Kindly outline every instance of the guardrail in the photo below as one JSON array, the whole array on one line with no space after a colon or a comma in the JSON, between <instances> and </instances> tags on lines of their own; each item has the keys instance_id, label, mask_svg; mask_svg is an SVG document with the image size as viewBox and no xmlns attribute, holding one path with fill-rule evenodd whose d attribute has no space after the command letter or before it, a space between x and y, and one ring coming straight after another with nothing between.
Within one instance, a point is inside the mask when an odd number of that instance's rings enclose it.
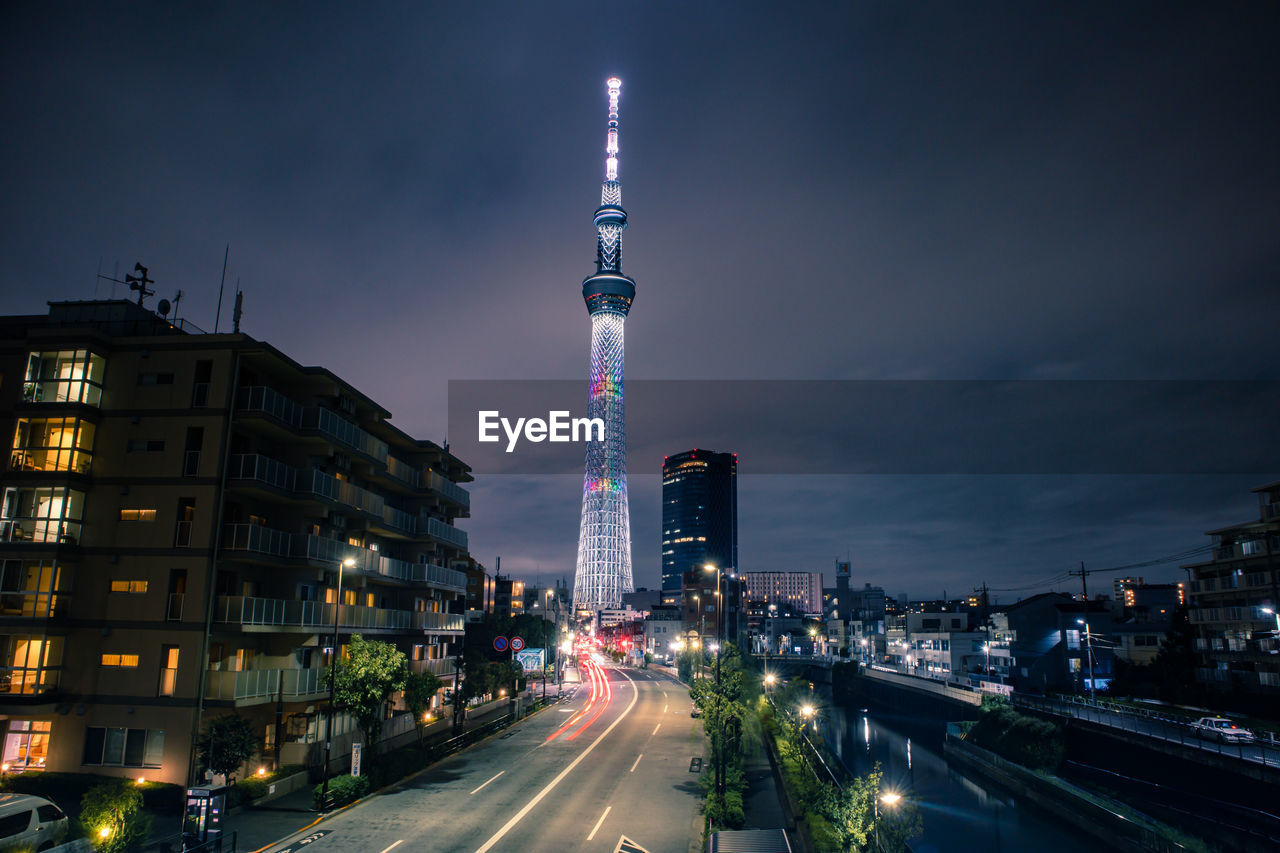
<instances>
[{"instance_id":1,"label":"guardrail","mask_svg":"<svg viewBox=\"0 0 1280 853\"><path fill-rule=\"evenodd\" d=\"M1095 703L1083 699L1039 697L1015 693L1012 697L1014 704L1046 713L1085 721L1149 738L1235 758L1268 767L1280 767L1280 746L1271 734L1267 740L1260 738L1254 743L1228 743L1203 739L1186 719L1143 709L1136 709L1103 700Z\"/></svg>"}]
</instances>

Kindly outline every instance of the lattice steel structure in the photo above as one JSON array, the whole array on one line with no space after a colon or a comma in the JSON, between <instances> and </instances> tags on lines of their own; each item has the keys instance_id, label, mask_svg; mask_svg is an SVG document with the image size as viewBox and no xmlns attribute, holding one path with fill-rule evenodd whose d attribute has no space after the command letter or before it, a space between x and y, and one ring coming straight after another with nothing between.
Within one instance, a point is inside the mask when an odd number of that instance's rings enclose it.
<instances>
[{"instance_id":1,"label":"lattice steel structure","mask_svg":"<svg viewBox=\"0 0 1280 853\"><path fill-rule=\"evenodd\" d=\"M624 324L635 294L635 282L621 272L621 236L627 225L627 214L621 206L621 189L618 180L618 103L622 81L613 77L607 81L609 104L605 174L600 205L593 216L598 235L596 272L584 280L582 290L592 323L588 416L605 422L604 441L587 443L580 536L574 591L574 609L597 610L621 606L623 594L633 591L626 462L624 375Z\"/></svg>"}]
</instances>

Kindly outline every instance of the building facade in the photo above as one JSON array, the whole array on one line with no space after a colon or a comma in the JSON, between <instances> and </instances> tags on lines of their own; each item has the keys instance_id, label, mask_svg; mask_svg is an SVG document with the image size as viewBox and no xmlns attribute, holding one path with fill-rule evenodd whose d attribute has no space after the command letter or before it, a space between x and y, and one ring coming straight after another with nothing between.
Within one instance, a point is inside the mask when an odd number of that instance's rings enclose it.
<instances>
[{"instance_id":1,"label":"building facade","mask_svg":"<svg viewBox=\"0 0 1280 853\"><path fill-rule=\"evenodd\" d=\"M732 572L737 566L737 455L696 449L664 458L662 473L662 591L679 591L683 572L702 568L706 563Z\"/></svg>"},{"instance_id":2,"label":"building facade","mask_svg":"<svg viewBox=\"0 0 1280 853\"><path fill-rule=\"evenodd\" d=\"M326 369L301 366L269 345L242 334L191 334L129 301L51 303L48 316L0 318L0 431L11 439L0 510L0 694L5 760L11 769L32 768L137 776L181 783L193 778L192 738L210 718L234 712L252 721L266 762L314 764L320 757L335 618L342 647L353 633L396 644L418 669L452 680L451 656L461 635L467 540L453 522L469 514L468 466L432 442L413 439L389 424L390 413ZM351 724L339 714L336 748L350 741Z\"/></svg>"},{"instance_id":3,"label":"building facade","mask_svg":"<svg viewBox=\"0 0 1280 853\"><path fill-rule=\"evenodd\" d=\"M1196 632L1197 680L1212 687L1275 695L1280 694L1280 609L1280 480L1252 489L1258 497L1258 515L1252 520L1208 532L1214 538L1210 560L1184 566L1192 578L1187 594L1190 623Z\"/></svg>"},{"instance_id":4,"label":"building facade","mask_svg":"<svg viewBox=\"0 0 1280 853\"><path fill-rule=\"evenodd\" d=\"M746 601L766 605L773 604L780 608L819 618L823 612L823 586L821 573L788 571L738 572L743 585L743 596Z\"/></svg>"}]
</instances>

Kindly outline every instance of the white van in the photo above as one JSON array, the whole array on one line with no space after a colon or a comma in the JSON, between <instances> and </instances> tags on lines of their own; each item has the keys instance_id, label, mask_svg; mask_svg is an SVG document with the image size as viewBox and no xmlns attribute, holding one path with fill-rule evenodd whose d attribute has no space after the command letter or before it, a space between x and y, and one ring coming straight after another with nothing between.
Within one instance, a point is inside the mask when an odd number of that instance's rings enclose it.
<instances>
[{"instance_id":1,"label":"white van","mask_svg":"<svg viewBox=\"0 0 1280 853\"><path fill-rule=\"evenodd\" d=\"M21 794L0 794L0 851L32 850L37 851L49 850L63 843L68 833L68 818L60 808L48 800L37 796Z\"/></svg>"}]
</instances>

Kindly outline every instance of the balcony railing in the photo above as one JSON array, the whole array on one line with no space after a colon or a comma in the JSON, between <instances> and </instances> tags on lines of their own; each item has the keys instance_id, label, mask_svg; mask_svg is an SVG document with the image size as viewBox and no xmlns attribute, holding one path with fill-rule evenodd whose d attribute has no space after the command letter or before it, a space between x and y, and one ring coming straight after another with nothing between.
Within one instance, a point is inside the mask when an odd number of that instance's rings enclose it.
<instances>
[{"instance_id":1,"label":"balcony railing","mask_svg":"<svg viewBox=\"0 0 1280 853\"><path fill-rule=\"evenodd\" d=\"M417 526L415 517L408 513L389 506L384 506L382 512L383 521L389 527L410 534L416 533Z\"/></svg>"},{"instance_id":2,"label":"balcony railing","mask_svg":"<svg viewBox=\"0 0 1280 853\"><path fill-rule=\"evenodd\" d=\"M314 407L306 410L301 424L305 428L314 428L343 444L385 463L388 457L388 445L352 423L347 421L328 409Z\"/></svg>"},{"instance_id":3,"label":"balcony railing","mask_svg":"<svg viewBox=\"0 0 1280 853\"><path fill-rule=\"evenodd\" d=\"M439 658L441 659L409 661L408 664L411 671L417 673L426 672L430 672L438 676L452 675L455 671L454 666L454 662L452 658Z\"/></svg>"},{"instance_id":4,"label":"balcony railing","mask_svg":"<svg viewBox=\"0 0 1280 853\"><path fill-rule=\"evenodd\" d=\"M61 667L34 667L30 668L10 667L0 667L0 694L10 694L31 695L44 693L56 689L59 682Z\"/></svg>"},{"instance_id":5,"label":"balcony railing","mask_svg":"<svg viewBox=\"0 0 1280 853\"><path fill-rule=\"evenodd\" d=\"M283 557L289 556L292 538L290 534L260 525L242 524L228 524L223 527L221 547L226 550L249 551Z\"/></svg>"},{"instance_id":6,"label":"balcony railing","mask_svg":"<svg viewBox=\"0 0 1280 853\"><path fill-rule=\"evenodd\" d=\"M388 455L386 461L387 473L393 478L415 488L419 488L420 482L419 472L414 467L392 455Z\"/></svg>"},{"instance_id":7,"label":"balcony railing","mask_svg":"<svg viewBox=\"0 0 1280 853\"><path fill-rule=\"evenodd\" d=\"M11 517L0 520L0 541L18 543L37 543L78 544L81 532L81 525L79 521L26 517Z\"/></svg>"},{"instance_id":8,"label":"balcony railing","mask_svg":"<svg viewBox=\"0 0 1280 853\"><path fill-rule=\"evenodd\" d=\"M426 531L429 535L442 540L462 550L468 550L468 539L466 533L438 519L432 517L428 518Z\"/></svg>"},{"instance_id":9,"label":"balcony railing","mask_svg":"<svg viewBox=\"0 0 1280 853\"><path fill-rule=\"evenodd\" d=\"M295 428L302 428L303 407L271 388L263 386L250 386L238 389L236 400L237 409L244 411L259 412L270 416L280 422Z\"/></svg>"},{"instance_id":10,"label":"balcony railing","mask_svg":"<svg viewBox=\"0 0 1280 853\"><path fill-rule=\"evenodd\" d=\"M47 403L82 403L94 406L99 406L102 392L101 385L94 381L82 379L56 379L48 380L30 381L24 384L23 399L28 402Z\"/></svg>"},{"instance_id":11,"label":"balcony railing","mask_svg":"<svg viewBox=\"0 0 1280 853\"><path fill-rule=\"evenodd\" d=\"M420 582L434 584L462 591L466 589L466 577L465 573L436 565L435 564L415 564L416 570L414 580Z\"/></svg>"},{"instance_id":12,"label":"balcony railing","mask_svg":"<svg viewBox=\"0 0 1280 853\"><path fill-rule=\"evenodd\" d=\"M332 631L335 605L322 602L227 596L217 598L216 621L229 624L307 628ZM462 617L451 614L377 608L354 605L341 605L339 609L340 628L350 630L415 630L462 631Z\"/></svg>"},{"instance_id":13,"label":"balcony railing","mask_svg":"<svg viewBox=\"0 0 1280 853\"><path fill-rule=\"evenodd\" d=\"M469 494L466 490L434 471L426 471L426 483L429 488L443 495L460 506L469 508Z\"/></svg>"},{"instance_id":14,"label":"balcony railing","mask_svg":"<svg viewBox=\"0 0 1280 853\"><path fill-rule=\"evenodd\" d=\"M57 472L66 471L85 475L90 472L93 454L90 450L65 447L39 447L29 446L22 448L15 448L11 457L11 468L16 471Z\"/></svg>"},{"instance_id":15,"label":"balcony railing","mask_svg":"<svg viewBox=\"0 0 1280 853\"><path fill-rule=\"evenodd\" d=\"M234 672L210 671L206 672L206 695L208 699L227 700L238 700L260 698L274 698L282 693L288 697L309 696L324 693L327 689L326 669L267 669Z\"/></svg>"},{"instance_id":16,"label":"balcony railing","mask_svg":"<svg viewBox=\"0 0 1280 853\"><path fill-rule=\"evenodd\" d=\"M348 482L342 481L317 469L313 469L310 484L311 492L335 502L350 506L377 516L382 516L385 503L382 497Z\"/></svg>"},{"instance_id":17,"label":"balcony railing","mask_svg":"<svg viewBox=\"0 0 1280 853\"><path fill-rule=\"evenodd\" d=\"M335 567L349 557L356 562L351 569L369 573L378 573L379 556L376 552L340 541L313 535L307 535L294 538L293 556L300 557L324 563L331 567Z\"/></svg>"},{"instance_id":18,"label":"balcony railing","mask_svg":"<svg viewBox=\"0 0 1280 853\"><path fill-rule=\"evenodd\" d=\"M233 454L230 458L228 477L232 479L254 480L285 491L296 491L298 471L292 467L269 457L258 454Z\"/></svg>"}]
</instances>

